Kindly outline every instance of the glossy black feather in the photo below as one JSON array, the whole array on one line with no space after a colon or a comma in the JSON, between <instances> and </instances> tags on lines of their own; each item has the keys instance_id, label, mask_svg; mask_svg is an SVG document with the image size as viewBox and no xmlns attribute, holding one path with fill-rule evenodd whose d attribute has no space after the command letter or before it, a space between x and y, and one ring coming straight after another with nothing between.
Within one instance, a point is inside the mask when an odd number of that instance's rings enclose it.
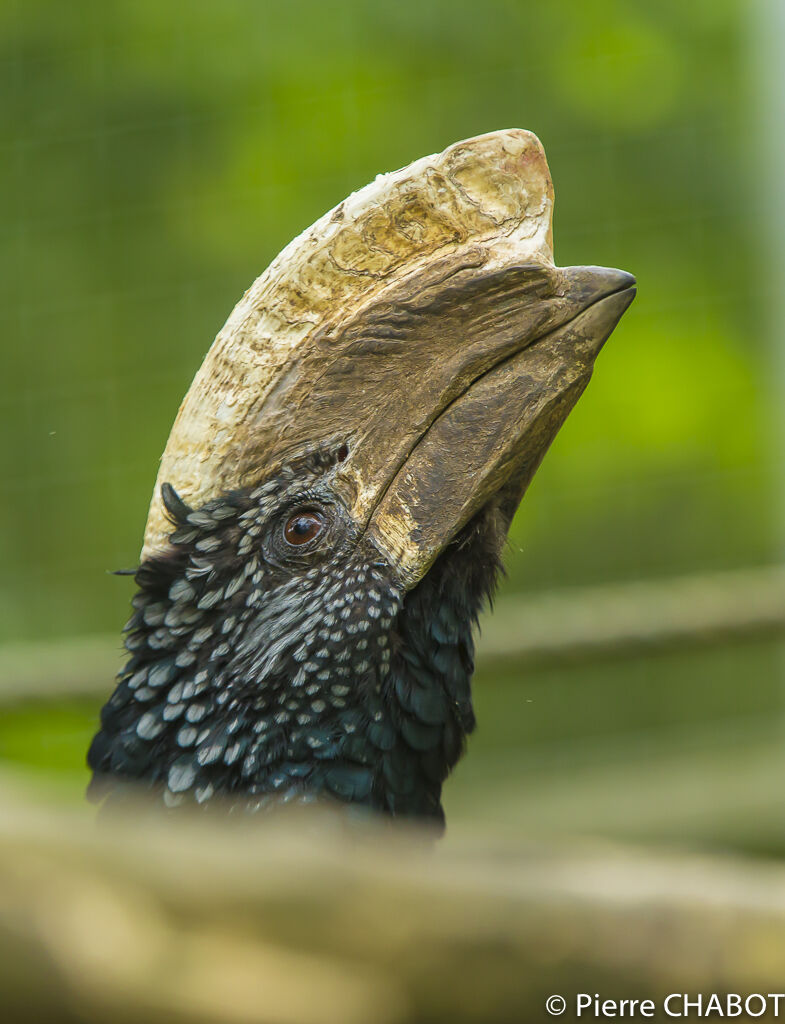
<instances>
[{"instance_id":1,"label":"glossy black feather","mask_svg":"<svg viewBox=\"0 0 785 1024\"><path fill-rule=\"evenodd\" d=\"M497 578L500 537L494 508L485 509L445 551L416 589L405 594L391 567L357 530L332 491L329 477L337 456L316 453L254 490L234 492L193 511L168 487L162 495L173 526L171 552L144 563L135 574L138 587L126 633L129 659L101 715L101 727L87 755L94 777L90 792L111 799L129 780L150 788L168 805L207 804L217 795L230 804L254 811L275 803L326 797L386 813L442 821L441 788L475 724L471 700L474 620ZM329 536L311 552L287 552L280 539L281 517L305 500L324 509L330 524Z\"/></svg>"}]
</instances>

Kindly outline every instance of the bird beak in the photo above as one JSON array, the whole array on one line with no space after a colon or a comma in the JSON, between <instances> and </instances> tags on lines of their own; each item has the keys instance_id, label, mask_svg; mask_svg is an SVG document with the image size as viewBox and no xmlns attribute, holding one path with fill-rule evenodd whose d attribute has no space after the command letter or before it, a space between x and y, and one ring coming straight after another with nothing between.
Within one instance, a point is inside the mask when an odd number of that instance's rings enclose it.
<instances>
[{"instance_id":1,"label":"bird beak","mask_svg":"<svg viewBox=\"0 0 785 1024\"><path fill-rule=\"evenodd\" d=\"M339 205L290 244L245 294L213 345L182 404L163 457L146 529L143 558L166 549L170 529L160 497L161 485L168 482L191 507L274 476L282 465L319 448L342 452L329 479L358 529L388 559L405 585L411 588L472 516L498 495L508 521L546 450L589 379L597 353L634 296L634 279L621 271L553 265L551 225L553 191L543 149L530 132L509 130L470 139L378 179Z\"/></svg>"},{"instance_id":2,"label":"bird beak","mask_svg":"<svg viewBox=\"0 0 785 1024\"><path fill-rule=\"evenodd\" d=\"M480 509L497 497L504 496L505 529L553 439L590 380L596 356L635 296L635 278L622 271L591 267L573 267L558 271L563 304L559 310L563 322L556 327L522 335L513 354L506 354L470 383L467 389L438 413L399 465L389 473L389 480L370 516L368 533L389 561L396 566L402 582L409 587L417 583L456 534Z\"/></svg>"}]
</instances>

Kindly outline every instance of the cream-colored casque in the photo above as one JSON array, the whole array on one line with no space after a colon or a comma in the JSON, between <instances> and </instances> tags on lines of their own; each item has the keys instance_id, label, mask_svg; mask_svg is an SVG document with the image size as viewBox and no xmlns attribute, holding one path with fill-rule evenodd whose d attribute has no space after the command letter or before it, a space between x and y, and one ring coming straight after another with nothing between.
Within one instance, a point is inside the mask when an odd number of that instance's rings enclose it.
<instances>
[{"instance_id":1,"label":"cream-colored casque","mask_svg":"<svg viewBox=\"0 0 785 1024\"><path fill-rule=\"evenodd\" d=\"M483 273L528 261L553 266L551 226L553 191L544 151L534 134L515 129L486 134L454 144L443 152L417 160L401 170L382 175L338 205L290 243L248 289L217 336L182 403L163 454L145 532L143 558L165 549L170 528L161 500L160 484L170 482L185 502L196 507L230 489L256 483L296 449L303 436L296 424L332 357L345 359L341 330L409 280L446 257L459 262L465 253L468 266L481 264ZM339 472L358 522L377 498L378 480L348 459ZM379 392L368 394L367 417L352 420L353 444L359 444L377 415L389 416ZM397 375L406 377L406 360L398 359Z\"/></svg>"}]
</instances>

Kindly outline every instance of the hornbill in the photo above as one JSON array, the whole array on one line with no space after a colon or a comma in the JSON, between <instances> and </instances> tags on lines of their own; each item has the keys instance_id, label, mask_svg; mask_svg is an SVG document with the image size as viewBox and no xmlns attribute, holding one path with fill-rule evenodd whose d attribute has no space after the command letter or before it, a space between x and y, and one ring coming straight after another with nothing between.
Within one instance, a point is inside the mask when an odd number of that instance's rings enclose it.
<instances>
[{"instance_id":1,"label":"hornbill","mask_svg":"<svg viewBox=\"0 0 785 1024\"><path fill-rule=\"evenodd\" d=\"M554 266L551 229L553 190L543 149L532 133L509 129L470 139L378 179L340 204L292 242L244 295L215 341L180 408L159 468L125 640L128 656L89 752L92 795L112 801L129 781L152 790L166 805L222 803L251 811L282 802L334 799L393 815L442 822L441 788L476 723L472 707L473 625L496 584L510 521L548 446L588 382L598 352L635 295L633 276L615 269Z\"/></svg>"}]
</instances>

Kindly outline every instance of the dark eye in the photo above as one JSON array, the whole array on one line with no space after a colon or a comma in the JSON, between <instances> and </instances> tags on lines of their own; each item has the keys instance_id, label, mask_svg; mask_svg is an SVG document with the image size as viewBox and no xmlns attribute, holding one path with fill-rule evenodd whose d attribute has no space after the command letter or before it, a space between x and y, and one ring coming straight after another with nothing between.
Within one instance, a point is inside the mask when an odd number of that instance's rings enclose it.
<instances>
[{"instance_id":1,"label":"dark eye","mask_svg":"<svg viewBox=\"0 0 785 1024\"><path fill-rule=\"evenodd\" d=\"M285 524L283 532L284 538L289 545L300 546L314 540L324 530L324 518L318 511L308 510L306 511L299 511L290 516Z\"/></svg>"}]
</instances>

